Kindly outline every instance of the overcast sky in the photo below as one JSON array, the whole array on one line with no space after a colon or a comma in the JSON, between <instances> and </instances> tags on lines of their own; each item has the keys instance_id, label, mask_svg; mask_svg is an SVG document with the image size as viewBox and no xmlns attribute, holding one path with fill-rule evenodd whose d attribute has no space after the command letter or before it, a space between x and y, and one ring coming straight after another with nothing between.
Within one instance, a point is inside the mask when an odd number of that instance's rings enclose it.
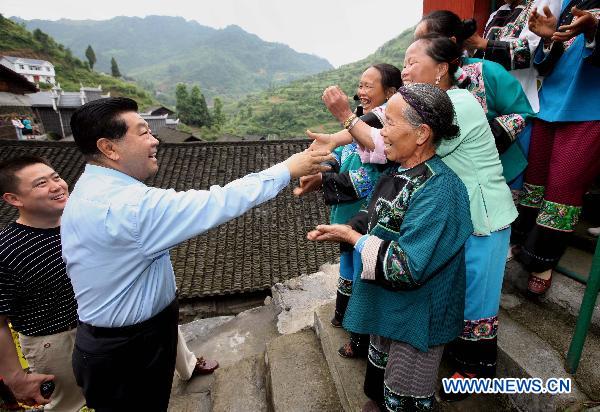
<instances>
[{"instance_id":1,"label":"overcast sky","mask_svg":"<svg viewBox=\"0 0 600 412\"><path fill-rule=\"evenodd\" d=\"M356 61L375 51L380 45L396 36L405 29L417 23L422 13L422 1L386 0L374 3L363 0L204 0L104 0L100 1L38 0L0 0L0 11L5 17L16 16L26 19L37 19L56 20L61 18L105 20L117 16L138 16L157 15L180 16L214 28L222 28L231 24L235 24L267 41L284 43L298 51L314 54L327 59L335 66Z\"/></svg>"}]
</instances>

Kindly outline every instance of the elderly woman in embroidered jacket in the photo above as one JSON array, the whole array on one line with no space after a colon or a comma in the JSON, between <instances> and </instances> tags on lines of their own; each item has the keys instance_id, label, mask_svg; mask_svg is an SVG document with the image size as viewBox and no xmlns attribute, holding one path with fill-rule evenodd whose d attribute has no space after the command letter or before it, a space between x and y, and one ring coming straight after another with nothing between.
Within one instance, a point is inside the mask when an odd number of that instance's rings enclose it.
<instances>
[{"instance_id":1,"label":"elderly woman in embroidered jacket","mask_svg":"<svg viewBox=\"0 0 600 412\"><path fill-rule=\"evenodd\" d=\"M360 253L362 264L355 273L356 281L344 321L344 327L354 332L370 334L369 360L365 380L365 393L380 406L392 410L429 410L433 408L435 384L444 344L452 340L461 332L464 305L465 277L464 245L472 231L468 197L464 184L435 154L436 146L458 134L458 127L453 124L454 110L448 95L437 87L424 84L416 84L401 88L389 101L386 110L386 124L382 132L386 146L385 154L393 162L380 178L367 209L361 212L346 225L322 225L307 235L310 240L340 242L354 246L355 251Z\"/></svg>"}]
</instances>

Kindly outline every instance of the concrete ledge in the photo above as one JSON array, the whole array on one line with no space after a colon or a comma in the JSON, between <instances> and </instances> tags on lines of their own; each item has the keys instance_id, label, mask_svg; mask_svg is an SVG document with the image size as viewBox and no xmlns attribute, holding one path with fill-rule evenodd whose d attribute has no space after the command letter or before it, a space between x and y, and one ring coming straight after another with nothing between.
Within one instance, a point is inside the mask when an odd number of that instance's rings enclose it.
<instances>
[{"instance_id":1,"label":"concrete ledge","mask_svg":"<svg viewBox=\"0 0 600 412\"><path fill-rule=\"evenodd\" d=\"M280 335L276 331L275 322L276 317L272 305L267 305L243 312L221 324L211 329L210 333L197 333L188 329L185 333L194 334L194 338L188 342L188 347L198 356L202 356L208 359L215 359L219 361L221 367L226 367L248 357L264 353L267 342Z\"/></svg>"},{"instance_id":2,"label":"concrete ledge","mask_svg":"<svg viewBox=\"0 0 600 412\"><path fill-rule=\"evenodd\" d=\"M326 264L321 266L320 271L315 273L294 278L282 283L277 283L271 288L273 300L272 301L278 315L277 328L280 334L290 334L312 326L314 317L314 310L320 306L335 299L339 269L339 264Z\"/></svg>"},{"instance_id":3,"label":"concrete ledge","mask_svg":"<svg viewBox=\"0 0 600 412\"><path fill-rule=\"evenodd\" d=\"M363 387L366 364L366 359L346 359L341 357L337 352L340 347L348 340L348 333L344 330L340 328L335 328L331 326L330 321L334 313L335 303L329 303L317 308L314 313L314 327L316 332L320 339L321 345L342 406L344 411L349 412L361 411L362 407L368 400L362 389Z\"/></svg>"},{"instance_id":4,"label":"concrete ledge","mask_svg":"<svg viewBox=\"0 0 600 412\"><path fill-rule=\"evenodd\" d=\"M274 412L298 412L307 411L337 412L342 410L335 387L317 338L312 330L305 330L293 334L280 336L268 343L266 353L268 394Z\"/></svg>"},{"instance_id":5,"label":"concrete ledge","mask_svg":"<svg viewBox=\"0 0 600 412\"><path fill-rule=\"evenodd\" d=\"M500 323L498 338L498 364L497 377L526 378L536 377L545 380L552 377L561 378L571 378L572 384L572 392L568 394L551 395L547 394L517 394L509 395L512 402L520 409L526 411L551 411L564 410L568 407L590 400L587 396L580 390L572 376L565 372L563 364L563 357L545 341L523 326L512 319L505 310L501 309L499 317Z\"/></svg>"}]
</instances>

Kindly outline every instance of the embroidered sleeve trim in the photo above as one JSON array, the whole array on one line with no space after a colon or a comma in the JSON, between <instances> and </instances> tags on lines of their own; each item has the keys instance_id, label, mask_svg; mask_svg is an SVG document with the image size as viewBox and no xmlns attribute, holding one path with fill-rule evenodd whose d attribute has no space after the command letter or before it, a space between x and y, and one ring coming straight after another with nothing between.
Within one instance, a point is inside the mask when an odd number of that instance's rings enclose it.
<instances>
[{"instance_id":1,"label":"embroidered sleeve trim","mask_svg":"<svg viewBox=\"0 0 600 412\"><path fill-rule=\"evenodd\" d=\"M514 113L496 117L496 121L500 124L510 137L511 141L514 141L517 135L524 129L525 125L525 119L519 114Z\"/></svg>"},{"instance_id":2,"label":"embroidered sleeve trim","mask_svg":"<svg viewBox=\"0 0 600 412\"><path fill-rule=\"evenodd\" d=\"M513 70L530 68L531 64L531 52L529 46L529 41L526 39L517 39L510 42L510 51L511 69Z\"/></svg>"},{"instance_id":3,"label":"embroidered sleeve trim","mask_svg":"<svg viewBox=\"0 0 600 412\"><path fill-rule=\"evenodd\" d=\"M410 271L407 257L403 249L399 246L397 242L391 242L386 252L385 261L383 266L384 270L384 277L395 286L410 289L418 287L419 285L414 279Z\"/></svg>"},{"instance_id":4,"label":"embroidered sleeve trim","mask_svg":"<svg viewBox=\"0 0 600 412\"><path fill-rule=\"evenodd\" d=\"M526 207L540 208L542 203L545 191L545 187L543 186L535 185L527 183L524 183L521 193L520 197L519 204Z\"/></svg>"},{"instance_id":5,"label":"embroidered sleeve trim","mask_svg":"<svg viewBox=\"0 0 600 412\"><path fill-rule=\"evenodd\" d=\"M536 221L537 224L541 226L556 230L568 232L572 232L578 222L582 207L578 206L565 205L544 200Z\"/></svg>"},{"instance_id":6,"label":"embroidered sleeve trim","mask_svg":"<svg viewBox=\"0 0 600 412\"><path fill-rule=\"evenodd\" d=\"M363 270L361 274L361 279L370 280L375 280L375 273L376 267L379 251L380 246L383 241L379 238L375 236L371 235L366 240L361 254L361 258L363 265Z\"/></svg>"}]
</instances>

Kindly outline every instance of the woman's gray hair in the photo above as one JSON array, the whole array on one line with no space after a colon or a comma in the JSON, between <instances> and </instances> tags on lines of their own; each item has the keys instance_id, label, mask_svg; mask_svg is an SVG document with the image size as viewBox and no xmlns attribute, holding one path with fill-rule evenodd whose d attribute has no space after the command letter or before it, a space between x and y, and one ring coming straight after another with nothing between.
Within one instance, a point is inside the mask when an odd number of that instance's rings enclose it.
<instances>
[{"instance_id":1,"label":"woman's gray hair","mask_svg":"<svg viewBox=\"0 0 600 412\"><path fill-rule=\"evenodd\" d=\"M433 141L434 145L438 146L442 139L451 139L455 137L460 133L460 129L456 124L455 113L453 105L446 92L435 86L429 84L419 83L413 83L402 87L397 91L408 105L405 109L403 114L406 119L414 128L424 124L428 125L433 133Z\"/></svg>"}]
</instances>

